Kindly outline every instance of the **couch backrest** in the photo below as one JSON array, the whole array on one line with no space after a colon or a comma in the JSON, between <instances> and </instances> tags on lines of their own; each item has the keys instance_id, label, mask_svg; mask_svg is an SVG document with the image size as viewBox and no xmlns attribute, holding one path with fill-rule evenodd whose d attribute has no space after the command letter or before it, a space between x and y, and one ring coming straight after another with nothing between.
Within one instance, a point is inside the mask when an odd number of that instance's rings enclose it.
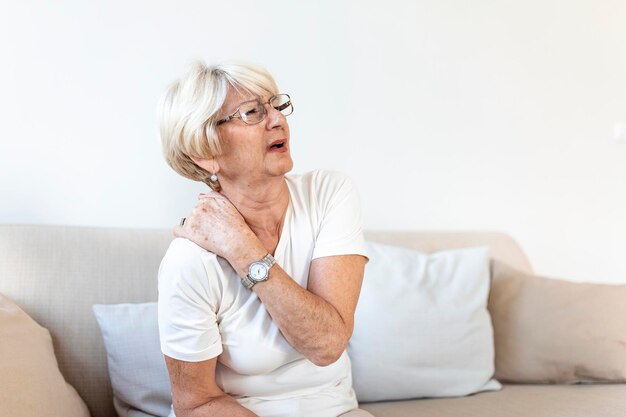
<instances>
[{"instance_id":1,"label":"couch backrest","mask_svg":"<svg viewBox=\"0 0 626 417\"><path fill-rule=\"evenodd\" d=\"M171 230L153 229L98 228L90 227L25 225L0 225L0 292L11 298L39 323L50 330L61 371L69 383L73 385L87 404L93 417L110 417L115 416L103 342L91 308L93 304L138 303L157 300L157 273L160 262L173 237ZM487 245L491 247L493 257L504 261L522 270L531 272L530 264L519 246L507 235L495 232L397 232L374 231L365 233L368 240L410 247L427 253L443 249Z\"/></svg>"}]
</instances>

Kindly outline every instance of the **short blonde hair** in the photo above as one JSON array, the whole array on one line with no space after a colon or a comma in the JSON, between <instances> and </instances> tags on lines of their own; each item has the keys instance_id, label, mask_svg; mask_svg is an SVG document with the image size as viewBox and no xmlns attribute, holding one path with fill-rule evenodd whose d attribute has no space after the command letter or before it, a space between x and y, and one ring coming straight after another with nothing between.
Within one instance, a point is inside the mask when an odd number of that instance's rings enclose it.
<instances>
[{"instance_id":1,"label":"short blonde hair","mask_svg":"<svg viewBox=\"0 0 626 417\"><path fill-rule=\"evenodd\" d=\"M228 62L207 67L201 60L192 64L187 74L172 84L159 102L159 118L162 149L165 160L172 169L184 177L205 183L218 192L220 184L209 181L211 174L194 163L191 156L207 159L213 158L221 153L220 139L217 130L217 117L225 101L229 87L245 90L255 95L278 94L278 88L272 76L262 67L255 64L239 62Z\"/></svg>"}]
</instances>

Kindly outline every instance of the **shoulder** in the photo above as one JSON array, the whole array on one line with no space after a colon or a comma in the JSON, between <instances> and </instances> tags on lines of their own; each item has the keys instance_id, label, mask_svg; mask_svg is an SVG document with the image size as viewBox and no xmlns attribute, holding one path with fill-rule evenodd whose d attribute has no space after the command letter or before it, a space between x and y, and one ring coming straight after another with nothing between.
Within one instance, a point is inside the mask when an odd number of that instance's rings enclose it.
<instances>
[{"instance_id":1,"label":"shoulder","mask_svg":"<svg viewBox=\"0 0 626 417\"><path fill-rule=\"evenodd\" d=\"M187 239L178 237L173 240L170 244L163 259L170 263L177 264L191 264L201 262L205 259L215 258L216 256L210 252L207 251L192 241Z\"/></svg>"},{"instance_id":2,"label":"shoulder","mask_svg":"<svg viewBox=\"0 0 626 417\"><path fill-rule=\"evenodd\" d=\"M190 240L183 238L175 238L170 244L159 266L159 283L164 280L174 282L186 281L189 283L195 283L202 282L211 275L216 275L219 264L216 255L207 251Z\"/></svg>"},{"instance_id":3,"label":"shoulder","mask_svg":"<svg viewBox=\"0 0 626 417\"><path fill-rule=\"evenodd\" d=\"M350 177L346 174L342 172L338 171L330 170L314 170L300 175L305 182L313 183L318 184L329 184L342 183L347 181L351 181Z\"/></svg>"},{"instance_id":4,"label":"shoulder","mask_svg":"<svg viewBox=\"0 0 626 417\"><path fill-rule=\"evenodd\" d=\"M320 196L323 195L332 195L343 189L351 189L355 188L354 182L352 180L348 175L340 171L326 170L316 170L305 173L288 176L288 180L294 185L305 189Z\"/></svg>"}]
</instances>

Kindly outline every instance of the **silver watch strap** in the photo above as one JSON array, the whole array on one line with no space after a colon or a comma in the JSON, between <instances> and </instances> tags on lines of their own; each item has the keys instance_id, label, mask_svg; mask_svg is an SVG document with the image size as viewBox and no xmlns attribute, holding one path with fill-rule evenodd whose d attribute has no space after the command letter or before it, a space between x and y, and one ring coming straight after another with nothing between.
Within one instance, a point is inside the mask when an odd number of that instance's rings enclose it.
<instances>
[{"instance_id":1,"label":"silver watch strap","mask_svg":"<svg viewBox=\"0 0 626 417\"><path fill-rule=\"evenodd\" d=\"M268 266L268 271L276 262L276 260L275 259L269 252L261 261L267 264Z\"/></svg>"},{"instance_id":2,"label":"silver watch strap","mask_svg":"<svg viewBox=\"0 0 626 417\"><path fill-rule=\"evenodd\" d=\"M242 276L241 281L245 288L250 289L256 284L254 281L252 281L247 275L243 277Z\"/></svg>"}]
</instances>

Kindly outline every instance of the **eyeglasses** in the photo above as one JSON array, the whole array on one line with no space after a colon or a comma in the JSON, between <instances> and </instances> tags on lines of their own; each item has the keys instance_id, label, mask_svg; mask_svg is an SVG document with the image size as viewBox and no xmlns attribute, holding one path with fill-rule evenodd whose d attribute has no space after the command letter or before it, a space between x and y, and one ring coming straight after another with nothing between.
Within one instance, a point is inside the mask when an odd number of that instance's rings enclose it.
<instances>
[{"instance_id":1,"label":"eyeglasses","mask_svg":"<svg viewBox=\"0 0 626 417\"><path fill-rule=\"evenodd\" d=\"M289 94L279 94L269 98L268 102L263 102L259 99L252 100L241 103L241 104L234 113L218 121L216 124L218 126L231 120L237 118L241 119L245 123L249 125L257 124L264 120L267 114L265 104L269 104L275 109L280 112L285 116L290 115L293 111L293 106Z\"/></svg>"}]
</instances>

